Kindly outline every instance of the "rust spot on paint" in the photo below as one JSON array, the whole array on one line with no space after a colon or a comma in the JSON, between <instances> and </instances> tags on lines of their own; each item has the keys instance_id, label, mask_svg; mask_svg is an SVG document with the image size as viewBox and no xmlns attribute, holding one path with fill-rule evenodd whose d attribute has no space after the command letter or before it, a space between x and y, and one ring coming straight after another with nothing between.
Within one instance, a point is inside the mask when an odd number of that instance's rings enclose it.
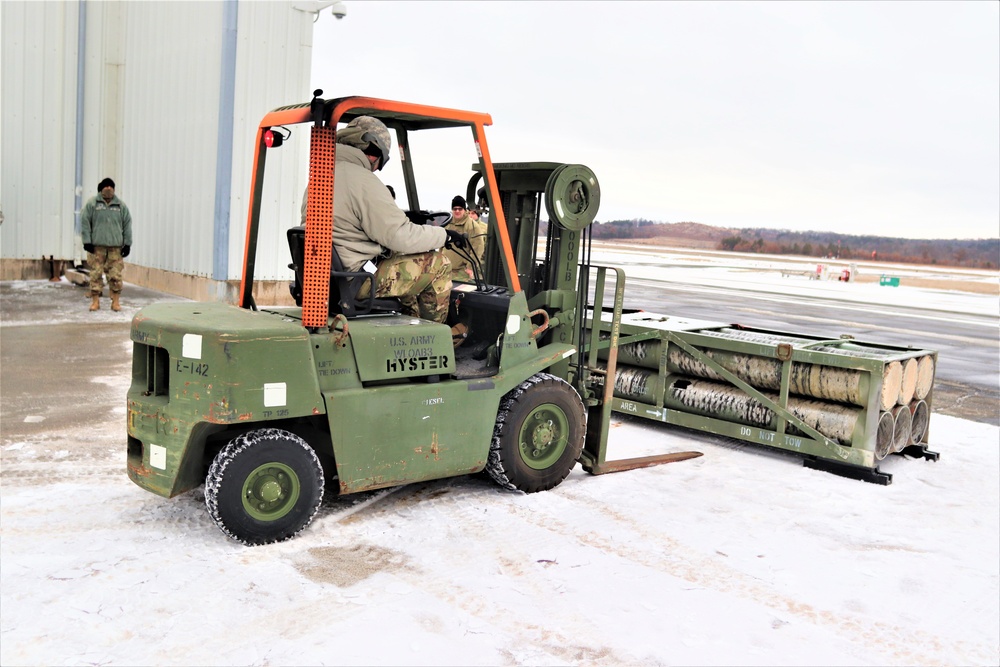
<instances>
[{"instance_id":1,"label":"rust spot on paint","mask_svg":"<svg viewBox=\"0 0 1000 667\"><path fill-rule=\"evenodd\" d=\"M245 413L238 416L238 420L241 421L248 421L252 420L252 413Z\"/></svg>"},{"instance_id":2,"label":"rust spot on paint","mask_svg":"<svg viewBox=\"0 0 1000 667\"><path fill-rule=\"evenodd\" d=\"M321 414L321 413L318 407L314 407L312 411L313 415L317 415Z\"/></svg>"},{"instance_id":3,"label":"rust spot on paint","mask_svg":"<svg viewBox=\"0 0 1000 667\"><path fill-rule=\"evenodd\" d=\"M128 470L138 476L143 477L150 477L152 473L152 470L143 466L135 466L130 464L127 466Z\"/></svg>"}]
</instances>

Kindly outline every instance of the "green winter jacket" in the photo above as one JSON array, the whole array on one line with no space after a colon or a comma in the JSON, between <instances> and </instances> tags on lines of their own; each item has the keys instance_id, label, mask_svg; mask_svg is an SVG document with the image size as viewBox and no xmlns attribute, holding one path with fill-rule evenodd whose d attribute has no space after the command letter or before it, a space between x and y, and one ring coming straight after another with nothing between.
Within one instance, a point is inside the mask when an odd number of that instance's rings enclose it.
<instances>
[{"instance_id":1,"label":"green winter jacket","mask_svg":"<svg viewBox=\"0 0 1000 667\"><path fill-rule=\"evenodd\" d=\"M119 247L132 245L131 217L127 206L115 195L108 204L101 196L97 195L89 200L84 207L82 214L82 243L97 246Z\"/></svg>"}]
</instances>

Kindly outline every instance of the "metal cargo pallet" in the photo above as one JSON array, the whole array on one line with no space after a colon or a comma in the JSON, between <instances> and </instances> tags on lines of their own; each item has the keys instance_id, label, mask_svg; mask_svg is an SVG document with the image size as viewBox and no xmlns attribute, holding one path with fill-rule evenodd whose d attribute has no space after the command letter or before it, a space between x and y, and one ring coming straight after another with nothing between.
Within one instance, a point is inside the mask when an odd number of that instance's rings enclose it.
<instances>
[{"instance_id":1,"label":"metal cargo pallet","mask_svg":"<svg viewBox=\"0 0 1000 667\"><path fill-rule=\"evenodd\" d=\"M806 466L882 485L891 483L891 474L880 471L877 464L891 453L937 460L940 454L927 449L937 351L864 342L849 337L831 338L691 320L637 311L622 315L616 359L611 362L615 380L611 410L651 420L720 435L801 455ZM611 342L611 321L605 312L595 333L592 310L588 322L591 341L599 359L608 361Z\"/></svg>"}]
</instances>

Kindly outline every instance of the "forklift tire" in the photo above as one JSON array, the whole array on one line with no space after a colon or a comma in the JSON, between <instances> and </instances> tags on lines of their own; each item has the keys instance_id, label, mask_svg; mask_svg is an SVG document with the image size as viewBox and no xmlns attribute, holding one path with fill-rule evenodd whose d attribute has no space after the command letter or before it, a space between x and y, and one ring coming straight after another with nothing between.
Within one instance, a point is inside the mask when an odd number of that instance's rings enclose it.
<instances>
[{"instance_id":1,"label":"forklift tire","mask_svg":"<svg viewBox=\"0 0 1000 667\"><path fill-rule=\"evenodd\" d=\"M571 385L556 376L546 373L539 373L529 378L502 398L491 444L486 470L497 483L506 488L531 493L550 489L558 485L574 467L581 454L586 432L586 412L581 398Z\"/></svg>"},{"instance_id":2,"label":"forklift tire","mask_svg":"<svg viewBox=\"0 0 1000 667\"><path fill-rule=\"evenodd\" d=\"M210 515L220 529L232 538L246 545L259 545L286 540L298 533L309 524L318 510L323 497L324 481L322 467L313 449L300 437L287 431L271 428L264 428L245 433L231 440L216 456L207 474L205 488L206 504Z\"/></svg>"}]
</instances>

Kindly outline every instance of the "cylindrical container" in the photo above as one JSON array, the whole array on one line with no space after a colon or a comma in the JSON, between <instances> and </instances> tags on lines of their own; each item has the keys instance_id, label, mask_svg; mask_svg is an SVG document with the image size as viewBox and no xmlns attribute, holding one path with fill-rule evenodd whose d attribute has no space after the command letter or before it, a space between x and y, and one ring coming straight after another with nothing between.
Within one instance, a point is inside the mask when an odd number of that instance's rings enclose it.
<instances>
[{"instance_id":1,"label":"cylindrical container","mask_svg":"<svg viewBox=\"0 0 1000 667\"><path fill-rule=\"evenodd\" d=\"M650 339L618 346L618 363L654 369L658 369L661 350L661 341L657 339ZM598 355L603 359L607 359L607 350L602 350Z\"/></svg>"},{"instance_id":2,"label":"cylindrical container","mask_svg":"<svg viewBox=\"0 0 1000 667\"><path fill-rule=\"evenodd\" d=\"M864 423L864 410L840 404L808 399L789 398L787 407L794 415L825 436L843 445L850 446L856 437L860 437L859 427L863 429ZM789 425L788 430L791 434L800 432L795 426ZM768 396L777 402L778 395Z\"/></svg>"},{"instance_id":3,"label":"cylindrical container","mask_svg":"<svg viewBox=\"0 0 1000 667\"><path fill-rule=\"evenodd\" d=\"M777 427L777 418L774 412L741 390L730 385L681 375L667 375L663 404L672 409L738 423L772 429ZM787 405L790 412L823 435L844 445L850 445L854 438L864 411L860 409L834 403L806 399L790 398ZM617 368L614 395L620 398L655 404L655 385L658 375L650 370L628 366ZM769 398L777 403L778 395L764 393ZM800 432L790 424L788 432Z\"/></svg>"},{"instance_id":4,"label":"cylindrical container","mask_svg":"<svg viewBox=\"0 0 1000 667\"><path fill-rule=\"evenodd\" d=\"M901 388L903 377L903 368L901 362L897 361L893 361L885 365L883 372L883 379L882 388L880 396L880 407L884 410L889 410L897 403Z\"/></svg>"},{"instance_id":5,"label":"cylindrical container","mask_svg":"<svg viewBox=\"0 0 1000 667\"><path fill-rule=\"evenodd\" d=\"M892 411L894 422L893 451L898 453L903 451L908 445L911 437L911 429L912 419L909 406L896 406Z\"/></svg>"},{"instance_id":6,"label":"cylindrical container","mask_svg":"<svg viewBox=\"0 0 1000 667\"><path fill-rule=\"evenodd\" d=\"M881 412L879 418L876 436L876 444L875 455L877 460L882 460L893 451L894 420L893 415L889 412Z\"/></svg>"},{"instance_id":7,"label":"cylindrical container","mask_svg":"<svg viewBox=\"0 0 1000 667\"><path fill-rule=\"evenodd\" d=\"M853 404L864 407L867 403L870 375L865 372L820 365L792 362L789 391L793 394ZM754 355L709 349L703 351L706 355L727 370L752 386L760 389L781 390L782 362L776 359ZM691 375L711 380L726 381L707 365L676 346L670 345L668 349L667 369L672 373Z\"/></svg>"},{"instance_id":8,"label":"cylindrical container","mask_svg":"<svg viewBox=\"0 0 1000 667\"><path fill-rule=\"evenodd\" d=\"M918 359L917 381L914 394L914 398L918 400L924 400L930 392L933 385L934 375L934 358L930 355L926 355Z\"/></svg>"},{"instance_id":9,"label":"cylindrical container","mask_svg":"<svg viewBox=\"0 0 1000 667\"><path fill-rule=\"evenodd\" d=\"M918 379L918 361L914 358L910 358L902 361L902 368L903 372L899 395L897 400L899 405L908 405L914 396Z\"/></svg>"},{"instance_id":10,"label":"cylindrical container","mask_svg":"<svg viewBox=\"0 0 1000 667\"><path fill-rule=\"evenodd\" d=\"M792 394L846 403L866 408L870 387L870 372L813 364L792 362L789 390ZM707 348L703 353L724 368L755 388L779 391L781 384L782 362L774 358ZM723 378L706 364L675 345L668 345L667 372L726 382ZM619 346L618 363L659 370L662 341L654 339ZM883 386L895 390L898 384L896 377L899 368L894 367L884 370L889 379L883 379ZM881 409L887 409L896 404L897 395L893 395ZM607 358L607 353L602 351L601 358Z\"/></svg>"},{"instance_id":11,"label":"cylindrical container","mask_svg":"<svg viewBox=\"0 0 1000 667\"><path fill-rule=\"evenodd\" d=\"M911 426L909 444L918 444L922 442L926 434L929 423L930 411L926 402L922 400L914 400L908 407L911 414Z\"/></svg>"},{"instance_id":12,"label":"cylindrical container","mask_svg":"<svg viewBox=\"0 0 1000 667\"><path fill-rule=\"evenodd\" d=\"M655 387L657 372L632 366L618 365L616 371L614 393L616 397L634 400L649 404L656 404ZM606 368L602 363L599 367Z\"/></svg>"},{"instance_id":13,"label":"cylindrical container","mask_svg":"<svg viewBox=\"0 0 1000 667\"><path fill-rule=\"evenodd\" d=\"M821 365L792 362L789 391L793 394L867 407L871 376L869 372ZM704 353L724 368L757 389L780 390L782 362L774 358L714 349L704 349ZM906 404L912 399L920 375L916 361L911 359L907 367L900 361L890 361L883 366L882 389L879 399L880 410L888 410L898 404ZM663 341L657 338L620 345L617 363L659 370ZM666 367L668 372L725 382L723 378L703 362L693 357L676 345L669 344ZM698 333L727 339L776 345L782 343L811 343L809 339L769 333L726 328L718 331L702 331ZM839 346L823 346L810 349L856 357L884 359L899 352L846 343ZM600 358L607 359L607 351L600 351ZM909 399L903 403L899 401L908 395Z\"/></svg>"}]
</instances>

